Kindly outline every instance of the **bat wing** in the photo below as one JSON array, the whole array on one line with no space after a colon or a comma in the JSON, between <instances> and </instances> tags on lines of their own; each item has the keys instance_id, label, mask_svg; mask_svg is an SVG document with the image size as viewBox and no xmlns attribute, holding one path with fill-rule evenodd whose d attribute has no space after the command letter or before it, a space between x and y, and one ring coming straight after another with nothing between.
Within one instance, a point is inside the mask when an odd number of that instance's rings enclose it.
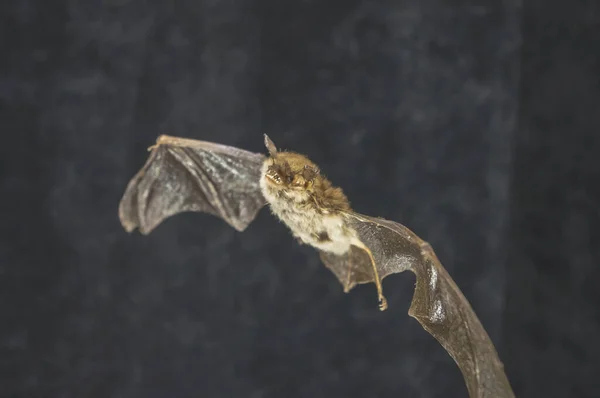
<instances>
[{"instance_id":1,"label":"bat wing","mask_svg":"<svg viewBox=\"0 0 600 398\"><path fill-rule=\"evenodd\" d=\"M440 262L429 244L401 224L386 220L348 212L347 217L349 225L355 230L366 250L354 246L346 255L339 256L321 252L322 261L337 277L347 292L359 283L375 282L377 277L381 279L388 275L409 270L416 274L416 286L409 312L446 350L458 365L463 375L470 397L515 397L505 373L504 369L492 342L466 298ZM378 275L375 275L368 249L371 253Z\"/></svg>"},{"instance_id":2,"label":"bat wing","mask_svg":"<svg viewBox=\"0 0 600 398\"><path fill-rule=\"evenodd\" d=\"M158 138L144 166L130 181L121 200L119 207L119 218L124 228L129 232L138 227L142 234L148 234L166 218L186 211L205 212L219 217L239 231L244 230L266 203L259 186L261 167L266 156L236 148L213 143L167 136L163 135Z\"/></svg>"}]
</instances>

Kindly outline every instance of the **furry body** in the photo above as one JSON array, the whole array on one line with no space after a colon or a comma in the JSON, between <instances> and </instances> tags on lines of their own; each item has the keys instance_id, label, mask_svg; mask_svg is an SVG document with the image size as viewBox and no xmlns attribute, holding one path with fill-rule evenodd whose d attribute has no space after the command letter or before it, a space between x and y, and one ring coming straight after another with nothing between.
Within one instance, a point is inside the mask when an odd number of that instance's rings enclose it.
<instances>
[{"instance_id":1,"label":"furry body","mask_svg":"<svg viewBox=\"0 0 600 398\"><path fill-rule=\"evenodd\" d=\"M329 180L320 174L319 168L305 156L296 153L278 151L273 142L265 134L265 143L270 155L263 163L261 170L260 188L273 213L290 228L291 232L297 239L322 251L339 256L338 261L349 261L351 246L362 249L369 257L378 293L380 310L387 309L387 301L383 295L381 283L371 251L359 240L355 230L350 226L345 217L352 212L349 202L341 188L333 186Z\"/></svg>"},{"instance_id":2,"label":"furry body","mask_svg":"<svg viewBox=\"0 0 600 398\"><path fill-rule=\"evenodd\" d=\"M263 195L268 202L273 213L290 228L293 235L303 242L323 251L339 255L346 253L352 244L357 241L354 231L348 227L340 210L349 210L349 204L341 189L332 186L330 182L320 175L315 175L312 181L300 180L305 184L293 186L294 177L301 174L306 167L317 167L310 160L303 156L295 153L279 152L275 157L271 157L265 160L262 169L260 184ZM281 175L281 183L276 183L268 177L269 173L274 174L273 169Z\"/></svg>"}]
</instances>

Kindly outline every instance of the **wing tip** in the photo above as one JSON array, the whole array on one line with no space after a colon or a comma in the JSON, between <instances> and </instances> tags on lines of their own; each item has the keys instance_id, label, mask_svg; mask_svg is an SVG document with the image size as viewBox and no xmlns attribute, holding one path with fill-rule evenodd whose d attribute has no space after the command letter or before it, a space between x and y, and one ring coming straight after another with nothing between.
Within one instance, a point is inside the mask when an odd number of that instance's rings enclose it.
<instances>
[{"instance_id":1,"label":"wing tip","mask_svg":"<svg viewBox=\"0 0 600 398\"><path fill-rule=\"evenodd\" d=\"M122 211L119 211L119 220L122 227L127 233L131 233L138 227L137 223L133 222L127 218L125 216Z\"/></svg>"},{"instance_id":2,"label":"wing tip","mask_svg":"<svg viewBox=\"0 0 600 398\"><path fill-rule=\"evenodd\" d=\"M121 219L121 224L123 228L126 232L130 234L133 233L136 229L140 232L139 233L145 236L150 234L152 232L153 228L152 228L145 226L140 225L137 223Z\"/></svg>"},{"instance_id":3,"label":"wing tip","mask_svg":"<svg viewBox=\"0 0 600 398\"><path fill-rule=\"evenodd\" d=\"M124 230L128 233L132 233L136 228L136 226L134 225L128 224L124 224L126 223L121 222L121 224Z\"/></svg>"},{"instance_id":4,"label":"wing tip","mask_svg":"<svg viewBox=\"0 0 600 398\"><path fill-rule=\"evenodd\" d=\"M232 227L237 231L240 232L244 232L247 228L249 225L249 223L246 223L232 222L228 220L226 220L227 224L228 224Z\"/></svg>"}]
</instances>

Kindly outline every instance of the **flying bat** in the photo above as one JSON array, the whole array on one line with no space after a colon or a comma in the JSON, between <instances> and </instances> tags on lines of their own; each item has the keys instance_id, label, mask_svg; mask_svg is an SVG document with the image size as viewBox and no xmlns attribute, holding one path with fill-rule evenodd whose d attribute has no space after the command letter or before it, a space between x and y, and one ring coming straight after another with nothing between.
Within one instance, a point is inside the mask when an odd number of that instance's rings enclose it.
<instances>
[{"instance_id":1,"label":"flying bat","mask_svg":"<svg viewBox=\"0 0 600 398\"><path fill-rule=\"evenodd\" d=\"M305 156L294 152L280 151L268 136L264 136L267 155L215 143L162 135L150 149L150 155L143 167L129 182L119 206L119 219L128 233L137 228L143 234L148 234L167 218L182 212L205 212L221 218L238 231L243 231L253 220L261 208L268 204L272 213L284 223L298 241L316 248L325 266L331 270L348 293L356 284L375 283L380 311L388 308L381 282L388 275L409 270L416 274L416 286L409 312L446 350L458 365L463 375L470 397L515 397L494 346L468 301L438 259L431 246L406 227L395 222L354 212L342 189L333 185L321 172L318 166Z\"/></svg>"}]
</instances>

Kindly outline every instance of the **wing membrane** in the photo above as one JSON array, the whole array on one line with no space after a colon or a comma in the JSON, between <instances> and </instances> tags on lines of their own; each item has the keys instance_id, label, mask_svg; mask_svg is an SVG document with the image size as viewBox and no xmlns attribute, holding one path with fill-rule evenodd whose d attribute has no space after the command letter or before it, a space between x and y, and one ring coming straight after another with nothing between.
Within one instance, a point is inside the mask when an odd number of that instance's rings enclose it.
<instances>
[{"instance_id":1,"label":"wing membrane","mask_svg":"<svg viewBox=\"0 0 600 398\"><path fill-rule=\"evenodd\" d=\"M380 280L389 275L409 270L416 274L416 286L409 312L446 350L458 365L463 375L471 397L508 398L514 395L501 362L492 342L475 313L470 304L439 260L430 245L404 226L392 221L353 213L347 213L348 223L356 232L360 241L372 254ZM369 256L354 248L343 256L322 253L321 257L327 267L332 270L347 291L357 284L376 281Z\"/></svg>"},{"instance_id":2,"label":"wing membrane","mask_svg":"<svg viewBox=\"0 0 600 398\"><path fill-rule=\"evenodd\" d=\"M238 148L208 142L165 136L160 136L144 166L129 182L119 206L119 217L124 228L130 232L138 227L142 234L148 234L167 218L182 212L205 212L221 218L240 232L246 228L266 202L261 193L259 184L261 167L265 158L263 154L249 152Z\"/></svg>"}]
</instances>

